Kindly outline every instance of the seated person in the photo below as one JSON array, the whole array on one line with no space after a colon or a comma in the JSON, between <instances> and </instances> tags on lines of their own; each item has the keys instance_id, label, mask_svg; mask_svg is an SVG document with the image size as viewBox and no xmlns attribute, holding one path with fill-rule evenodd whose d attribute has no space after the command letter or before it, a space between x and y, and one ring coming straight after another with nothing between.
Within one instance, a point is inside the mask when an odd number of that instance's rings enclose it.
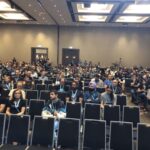
<instances>
[{"instance_id":1,"label":"seated person","mask_svg":"<svg viewBox=\"0 0 150 150\"><path fill-rule=\"evenodd\" d=\"M16 87L17 85L16 89L12 89L9 94L9 99L12 100L13 96L13 94L14 90L18 89L21 90L22 96L22 97L25 101L26 97L26 94L24 90L23 89L23 82L22 81L18 81Z\"/></svg>"},{"instance_id":2,"label":"seated person","mask_svg":"<svg viewBox=\"0 0 150 150\"><path fill-rule=\"evenodd\" d=\"M91 79L91 82L95 82L96 83L96 87L99 88L104 88L104 83L100 78L99 74L97 74L96 73L95 78Z\"/></svg>"},{"instance_id":3,"label":"seated person","mask_svg":"<svg viewBox=\"0 0 150 150\"><path fill-rule=\"evenodd\" d=\"M108 86L105 88L105 92L101 94L101 108L105 108L104 107L105 104L112 105L113 105L115 101L113 92L112 87Z\"/></svg>"},{"instance_id":4,"label":"seated person","mask_svg":"<svg viewBox=\"0 0 150 150\"><path fill-rule=\"evenodd\" d=\"M66 98L66 101L79 102L81 102L82 104L83 100L83 95L81 91L79 89L78 91L77 83L74 81L73 80L71 87L71 89L70 89Z\"/></svg>"},{"instance_id":5,"label":"seated person","mask_svg":"<svg viewBox=\"0 0 150 150\"><path fill-rule=\"evenodd\" d=\"M48 81L48 77L46 76L47 72L45 70L41 70L40 75L41 76L37 79L40 80L42 81L43 84L45 81Z\"/></svg>"},{"instance_id":6,"label":"seated person","mask_svg":"<svg viewBox=\"0 0 150 150\"><path fill-rule=\"evenodd\" d=\"M100 103L100 95L98 91L96 89L96 84L94 82L90 82L89 85L89 90L84 93L84 99L85 103L91 103L89 102L94 103Z\"/></svg>"},{"instance_id":7,"label":"seated person","mask_svg":"<svg viewBox=\"0 0 150 150\"><path fill-rule=\"evenodd\" d=\"M20 90L16 89L17 90L14 90L12 98L9 102L8 106L6 110L6 114L9 115L13 114L20 115L24 115L26 110L26 103L22 96L22 92Z\"/></svg>"},{"instance_id":8,"label":"seated person","mask_svg":"<svg viewBox=\"0 0 150 150\"><path fill-rule=\"evenodd\" d=\"M42 113L43 118L44 116L47 117L53 117L51 116L58 118L64 118L66 114L65 113L65 107L63 101L62 102L59 98L58 100L58 94L56 90L52 90L50 93L50 99L44 107Z\"/></svg>"},{"instance_id":9,"label":"seated person","mask_svg":"<svg viewBox=\"0 0 150 150\"><path fill-rule=\"evenodd\" d=\"M114 79L112 82L112 89L114 94L122 94L122 89L118 82L118 80Z\"/></svg>"},{"instance_id":10,"label":"seated person","mask_svg":"<svg viewBox=\"0 0 150 150\"><path fill-rule=\"evenodd\" d=\"M142 84L138 87L137 92L137 103L141 103L143 105L144 109L144 110L148 111L148 101L144 88L144 86Z\"/></svg>"},{"instance_id":11,"label":"seated person","mask_svg":"<svg viewBox=\"0 0 150 150\"><path fill-rule=\"evenodd\" d=\"M60 83L60 85L55 85L56 90L59 92L67 92L69 90L68 86L65 85L65 78L61 78Z\"/></svg>"},{"instance_id":12,"label":"seated person","mask_svg":"<svg viewBox=\"0 0 150 150\"><path fill-rule=\"evenodd\" d=\"M0 113L5 113L6 107L8 105L8 101L10 101L6 99L2 94L3 94L2 91L2 87L0 87Z\"/></svg>"}]
</instances>

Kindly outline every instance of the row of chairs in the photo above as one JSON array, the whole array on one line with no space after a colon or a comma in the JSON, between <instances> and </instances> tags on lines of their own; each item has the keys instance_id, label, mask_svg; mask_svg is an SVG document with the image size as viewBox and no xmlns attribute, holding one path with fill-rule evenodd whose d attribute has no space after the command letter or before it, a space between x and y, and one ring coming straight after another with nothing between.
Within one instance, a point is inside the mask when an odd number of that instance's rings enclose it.
<instances>
[{"instance_id":1,"label":"row of chairs","mask_svg":"<svg viewBox=\"0 0 150 150\"><path fill-rule=\"evenodd\" d=\"M56 150L66 149L75 150L102 150L100 149L107 150L105 149L112 150L150 150L150 144L149 140L150 136L150 127L146 124L138 124L138 128L136 146L134 145L133 134L132 127L133 129L133 123L127 122L111 121L110 126L110 138L107 142L106 131L106 122L102 120L98 120L88 119L84 120L83 130L83 134L80 133L80 119L73 119L69 118L65 119L60 119L59 124L58 137L56 140L56 145L54 144L55 140L54 135L54 126L55 118L43 118L37 115L34 119L33 126L31 134L29 134L30 118L28 115L20 117L20 116L13 115L9 117L8 126L8 130L5 129L6 117L4 114L0 114L0 120L1 124L0 129L0 141L1 145L0 149L5 150L17 149L20 150L27 149L31 150L33 149L37 149L41 150L42 148L51 150L55 147ZM12 145L13 142L17 142L17 146ZM6 137L4 131L7 131Z\"/></svg>"},{"instance_id":2,"label":"row of chairs","mask_svg":"<svg viewBox=\"0 0 150 150\"><path fill-rule=\"evenodd\" d=\"M135 107L124 106L122 110L121 108L120 105L116 105L112 106L110 105L106 105L104 106L104 110L101 109L99 104L86 103L84 109L82 108L82 104L80 103L73 103L67 102L66 107L66 117L69 118L84 119L93 119L102 120L102 119L106 120L106 124L109 125L110 123L110 121L118 121L122 120L128 122L132 122L134 127L136 128L138 122L139 124L140 120L140 111L139 107L133 106ZM45 101L43 100L30 100L29 109L29 114L31 117L31 119L33 119L35 115L41 115L42 110L45 104Z\"/></svg>"}]
</instances>

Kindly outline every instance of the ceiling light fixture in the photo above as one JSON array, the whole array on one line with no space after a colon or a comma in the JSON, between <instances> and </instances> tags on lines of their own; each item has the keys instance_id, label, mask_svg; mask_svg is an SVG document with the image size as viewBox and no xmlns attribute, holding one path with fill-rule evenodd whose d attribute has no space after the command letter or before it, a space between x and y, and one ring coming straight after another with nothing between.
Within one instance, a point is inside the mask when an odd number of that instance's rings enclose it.
<instances>
[{"instance_id":1,"label":"ceiling light fixture","mask_svg":"<svg viewBox=\"0 0 150 150\"><path fill-rule=\"evenodd\" d=\"M9 2L5 1L0 1L0 11L8 11L6 12L10 11L14 11L12 12L18 11L13 7L11 7L15 5L11 5Z\"/></svg>"},{"instance_id":2,"label":"ceiling light fixture","mask_svg":"<svg viewBox=\"0 0 150 150\"><path fill-rule=\"evenodd\" d=\"M102 15L104 16L100 15L78 15L78 18L80 22L105 22L107 18L107 15Z\"/></svg>"},{"instance_id":3,"label":"ceiling light fixture","mask_svg":"<svg viewBox=\"0 0 150 150\"><path fill-rule=\"evenodd\" d=\"M78 13L110 13L113 8L114 4L110 4L112 3L108 4L92 3L91 2L90 7L85 7L85 4L83 3L77 3L77 9Z\"/></svg>"},{"instance_id":4,"label":"ceiling light fixture","mask_svg":"<svg viewBox=\"0 0 150 150\"><path fill-rule=\"evenodd\" d=\"M30 20L25 14L21 13L0 13L0 17L4 18L2 19L11 20Z\"/></svg>"},{"instance_id":5,"label":"ceiling light fixture","mask_svg":"<svg viewBox=\"0 0 150 150\"><path fill-rule=\"evenodd\" d=\"M150 17L146 16L119 16L116 20L115 22L121 22L126 23L124 22L129 23L142 23L148 19Z\"/></svg>"}]
</instances>

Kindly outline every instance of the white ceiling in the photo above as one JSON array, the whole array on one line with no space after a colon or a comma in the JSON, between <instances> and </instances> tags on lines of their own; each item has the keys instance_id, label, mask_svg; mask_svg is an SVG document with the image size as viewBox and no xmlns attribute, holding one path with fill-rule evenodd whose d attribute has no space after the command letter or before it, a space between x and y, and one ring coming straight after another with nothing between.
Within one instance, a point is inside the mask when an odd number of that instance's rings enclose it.
<instances>
[{"instance_id":1,"label":"white ceiling","mask_svg":"<svg viewBox=\"0 0 150 150\"><path fill-rule=\"evenodd\" d=\"M26 12L36 20L30 21L12 21L0 20L0 23L7 24L7 23L19 24L32 24L51 25L70 26L111 26L109 27L116 26L122 26L141 27L150 27L150 23L149 22L144 24L139 24L115 23L111 22L105 23L86 23L74 22L72 19L71 14L68 8L67 2L71 2L71 0L13 0L11 1L20 7L20 8ZM133 3L133 0L92 0L95 1L102 2L107 1L111 2L111 1L115 2L119 2L119 4L120 6L125 4L126 3ZM81 2L88 1L93 1L91 0L73 0L76 1L83 1ZM115 13L114 11L114 14L117 13L118 9L117 8Z\"/></svg>"}]
</instances>

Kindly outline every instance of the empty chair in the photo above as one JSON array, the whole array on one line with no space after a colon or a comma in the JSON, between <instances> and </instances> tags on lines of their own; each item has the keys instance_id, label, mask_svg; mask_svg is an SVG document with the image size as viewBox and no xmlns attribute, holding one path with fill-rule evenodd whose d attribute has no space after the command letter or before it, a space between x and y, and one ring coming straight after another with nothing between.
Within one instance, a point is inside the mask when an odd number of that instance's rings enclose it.
<instances>
[{"instance_id":1,"label":"empty chair","mask_svg":"<svg viewBox=\"0 0 150 150\"><path fill-rule=\"evenodd\" d=\"M6 116L4 114L0 114L0 145L4 143L4 136L5 126Z\"/></svg>"},{"instance_id":2,"label":"empty chair","mask_svg":"<svg viewBox=\"0 0 150 150\"><path fill-rule=\"evenodd\" d=\"M110 121L119 121L120 119L120 106L115 105L117 106L107 105L105 105L104 108L104 120L106 120L106 124L109 125L110 125Z\"/></svg>"},{"instance_id":3,"label":"empty chair","mask_svg":"<svg viewBox=\"0 0 150 150\"><path fill-rule=\"evenodd\" d=\"M54 140L53 137L54 139L53 133L54 135L54 118L45 118L45 119L40 116L36 116L34 117L33 126L33 130L31 136L31 140L29 150L35 149L35 150L39 149L40 150L45 149L49 149L49 150L53 148L54 144Z\"/></svg>"},{"instance_id":4,"label":"empty chair","mask_svg":"<svg viewBox=\"0 0 150 150\"><path fill-rule=\"evenodd\" d=\"M116 105L119 105L120 106L120 110L122 113L123 109L123 106L126 106L127 104L127 99L125 95L117 95L117 98Z\"/></svg>"},{"instance_id":5,"label":"empty chair","mask_svg":"<svg viewBox=\"0 0 150 150\"><path fill-rule=\"evenodd\" d=\"M143 124L139 123L138 126L138 130L137 134L138 132L137 138L138 136L137 141L138 139L137 144L137 150L150 150L150 140L149 142L150 136L150 125L148 124Z\"/></svg>"},{"instance_id":6,"label":"empty chair","mask_svg":"<svg viewBox=\"0 0 150 150\"><path fill-rule=\"evenodd\" d=\"M132 107L124 106L123 111L123 121L128 122L132 122L133 123L133 127L136 128L137 127L137 123L141 122L140 121L140 112L139 107Z\"/></svg>"},{"instance_id":7,"label":"empty chair","mask_svg":"<svg viewBox=\"0 0 150 150\"><path fill-rule=\"evenodd\" d=\"M28 100L28 105L30 100L31 99L38 99L38 90L26 90L26 97Z\"/></svg>"},{"instance_id":8,"label":"empty chair","mask_svg":"<svg viewBox=\"0 0 150 150\"><path fill-rule=\"evenodd\" d=\"M49 83L48 88L49 91L53 90L57 90L57 87L51 84L50 85Z\"/></svg>"},{"instance_id":9,"label":"empty chair","mask_svg":"<svg viewBox=\"0 0 150 150\"><path fill-rule=\"evenodd\" d=\"M80 119L81 117L81 112L82 104L77 102L75 103L67 102L66 107L66 117L69 118L75 118Z\"/></svg>"},{"instance_id":10,"label":"empty chair","mask_svg":"<svg viewBox=\"0 0 150 150\"><path fill-rule=\"evenodd\" d=\"M38 84L42 84L42 80L38 80L36 79L34 80L35 86Z\"/></svg>"},{"instance_id":11,"label":"empty chair","mask_svg":"<svg viewBox=\"0 0 150 150\"><path fill-rule=\"evenodd\" d=\"M36 87L36 91L37 89L39 93L41 90L46 90L47 89L47 85L45 84L37 84Z\"/></svg>"},{"instance_id":12,"label":"empty chair","mask_svg":"<svg viewBox=\"0 0 150 150\"><path fill-rule=\"evenodd\" d=\"M41 115L42 110L45 104L45 100L30 100L29 107L29 114L31 117L31 119L33 119L35 115Z\"/></svg>"},{"instance_id":13,"label":"empty chair","mask_svg":"<svg viewBox=\"0 0 150 150\"><path fill-rule=\"evenodd\" d=\"M100 105L99 104L87 103L85 105L84 118L85 119L98 119L99 121L100 117Z\"/></svg>"},{"instance_id":14,"label":"empty chair","mask_svg":"<svg viewBox=\"0 0 150 150\"><path fill-rule=\"evenodd\" d=\"M26 148L28 144L29 140L29 129L30 121L30 117L29 115L19 116L15 115L11 115L9 118L8 127L6 138L6 145L4 145L1 149L5 150L9 149L9 150L13 149L13 150L15 149L22 150ZM13 145L15 141L15 146L13 146Z\"/></svg>"},{"instance_id":15,"label":"empty chair","mask_svg":"<svg viewBox=\"0 0 150 150\"><path fill-rule=\"evenodd\" d=\"M77 150L81 149L79 148L80 142L79 144L80 138L80 120L78 119L71 119L65 118L67 119L60 119L59 126L58 136L57 143L57 148L64 149L70 149Z\"/></svg>"},{"instance_id":16,"label":"empty chair","mask_svg":"<svg viewBox=\"0 0 150 150\"><path fill-rule=\"evenodd\" d=\"M121 122L111 121L110 128L110 137L109 150L133 150L133 146L132 133L132 125L133 127L132 123L126 122Z\"/></svg>"},{"instance_id":17,"label":"empty chair","mask_svg":"<svg viewBox=\"0 0 150 150\"><path fill-rule=\"evenodd\" d=\"M106 148L106 123L105 121L101 121L97 120L86 119L84 123L83 135L83 139L82 150L87 150L85 149L92 150L102 150L100 149L105 150Z\"/></svg>"},{"instance_id":18,"label":"empty chair","mask_svg":"<svg viewBox=\"0 0 150 150\"><path fill-rule=\"evenodd\" d=\"M40 91L40 97L38 98L43 99L47 102L50 98L50 95L48 90L43 90L45 91Z\"/></svg>"}]
</instances>

